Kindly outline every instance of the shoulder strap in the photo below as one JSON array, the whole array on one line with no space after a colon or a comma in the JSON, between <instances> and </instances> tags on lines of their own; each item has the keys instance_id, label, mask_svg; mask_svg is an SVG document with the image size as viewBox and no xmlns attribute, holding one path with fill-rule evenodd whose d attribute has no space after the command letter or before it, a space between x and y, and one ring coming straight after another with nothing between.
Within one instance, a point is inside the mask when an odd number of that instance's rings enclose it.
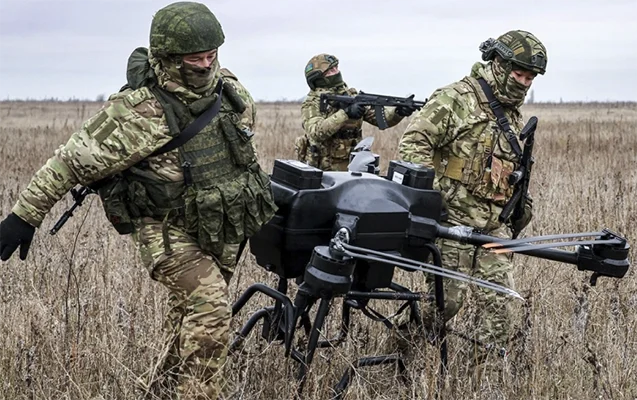
<instances>
[{"instance_id":1,"label":"shoulder strap","mask_svg":"<svg viewBox=\"0 0 637 400\"><path fill-rule=\"evenodd\" d=\"M482 78L478 78L477 80L486 96L489 102L489 106L495 115L498 126L504 131L508 142L515 154L519 157L522 155L522 151L518 141L517 140L514 133L511 128L509 122L499 101L495 96L489 84Z\"/></svg>"},{"instance_id":2,"label":"shoulder strap","mask_svg":"<svg viewBox=\"0 0 637 400\"><path fill-rule=\"evenodd\" d=\"M223 84L221 79L219 79L214 91L217 96L216 101L211 106L189 125L177 136L160 148L151 154L150 156L155 156L169 152L181 146L187 142L203 129L219 112L221 107L222 91Z\"/></svg>"}]
</instances>

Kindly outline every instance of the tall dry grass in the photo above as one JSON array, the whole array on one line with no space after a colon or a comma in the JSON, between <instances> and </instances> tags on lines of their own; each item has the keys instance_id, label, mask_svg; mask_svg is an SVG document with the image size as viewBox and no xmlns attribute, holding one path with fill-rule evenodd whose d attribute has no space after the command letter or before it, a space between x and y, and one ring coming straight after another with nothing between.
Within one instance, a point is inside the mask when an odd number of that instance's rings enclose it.
<instances>
[{"instance_id":1,"label":"tall dry grass","mask_svg":"<svg viewBox=\"0 0 637 400\"><path fill-rule=\"evenodd\" d=\"M108 227L97 199L88 200L58 235L50 236L46 232L71 202L67 197L55 207L35 237L27 262L20 262L16 257L0 266L0 399L136 399L135 381L146 369L159 349L166 290L149 278L129 240ZM520 336L511 365L514 377L497 390L474 391L456 354L464 342L452 339L450 345L450 375L440 394L442 398L637 399L637 343L632 333L637 331L637 287L633 270L622 280L601 279L596 287L589 286L588 277L573 266L516 255L515 281L528 302L515 304L514 317ZM631 104L538 105L524 109L526 116L536 115L541 119L536 141L536 161L533 178L535 218L526 235L613 228L633 240L637 237L635 196L637 183L637 105ZM100 106L94 103L56 103L0 102L0 210L5 216L32 175L70 134ZM264 343L256 331L247 341L243 352L231 355L226 371L234 398L292 398L295 392L294 377L296 363L284 358L281 346ZM353 377L347 399L435 398L437 355L435 347L424 344L415 349L405 385L393 366L362 369ZM318 350L304 394L307 399L329 399L332 387L356 357L384 352L388 335L383 327L355 313L350 340L339 348ZM299 106L260 105L257 132L258 149L265 168L271 170L274 158L293 158L293 139L301 131ZM233 299L256 280L275 285L275 277L258 267L251 255L245 255L230 285ZM383 132L367 126L365 133L375 135L374 151L381 153L383 170L394 156L405 123ZM233 322L237 330L251 312L270 302L258 297ZM334 315L326 325L326 336L335 335L338 321ZM461 329L465 324L462 313L452 323ZM410 274L399 277L407 284L414 279Z\"/></svg>"}]
</instances>

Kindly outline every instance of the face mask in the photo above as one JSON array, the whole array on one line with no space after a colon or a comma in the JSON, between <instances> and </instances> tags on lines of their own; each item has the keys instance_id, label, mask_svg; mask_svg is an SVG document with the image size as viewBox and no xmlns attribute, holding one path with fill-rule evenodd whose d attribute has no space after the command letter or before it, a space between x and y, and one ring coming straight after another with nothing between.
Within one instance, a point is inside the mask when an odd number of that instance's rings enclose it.
<instances>
[{"instance_id":1,"label":"face mask","mask_svg":"<svg viewBox=\"0 0 637 400\"><path fill-rule=\"evenodd\" d=\"M499 93L499 100L506 104L522 104L527 93L530 88L518 82L511 74L511 66L506 66L495 60L492 64L492 70L496 85L497 92Z\"/></svg>"},{"instance_id":2,"label":"face mask","mask_svg":"<svg viewBox=\"0 0 637 400\"><path fill-rule=\"evenodd\" d=\"M205 92L211 88L215 80L216 75L219 70L219 64L217 58L209 67L201 67L184 62L182 62L180 70L182 78L185 84L196 93L201 93Z\"/></svg>"},{"instance_id":3,"label":"face mask","mask_svg":"<svg viewBox=\"0 0 637 400\"><path fill-rule=\"evenodd\" d=\"M206 68L183 62L178 63L170 61L165 61L163 62L165 70L172 81L191 90L196 93L203 93L209 90L215 82L215 78L220 69L219 63L217 59L210 65L212 66Z\"/></svg>"},{"instance_id":4,"label":"face mask","mask_svg":"<svg viewBox=\"0 0 637 400\"><path fill-rule=\"evenodd\" d=\"M318 78L314 83L316 87L326 88L338 86L343 84L343 80L342 77L341 72L338 72L338 73L330 76Z\"/></svg>"},{"instance_id":5,"label":"face mask","mask_svg":"<svg viewBox=\"0 0 637 400\"><path fill-rule=\"evenodd\" d=\"M505 86L505 95L513 100L522 101L525 99L527 93L531 86L526 86L518 82L513 76L509 75L507 78Z\"/></svg>"}]
</instances>

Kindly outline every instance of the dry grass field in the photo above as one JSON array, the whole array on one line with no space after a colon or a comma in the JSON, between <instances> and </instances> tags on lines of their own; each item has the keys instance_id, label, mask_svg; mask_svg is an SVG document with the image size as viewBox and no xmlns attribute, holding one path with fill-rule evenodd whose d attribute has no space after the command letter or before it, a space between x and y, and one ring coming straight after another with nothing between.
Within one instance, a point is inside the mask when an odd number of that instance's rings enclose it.
<instances>
[{"instance_id":1,"label":"dry grass field","mask_svg":"<svg viewBox=\"0 0 637 400\"><path fill-rule=\"evenodd\" d=\"M53 209L37 233L26 263L15 257L0 266L0 399L136 399L135 382L159 351L166 290L148 277L130 240L109 228L98 199L92 195L56 237L46 233L71 202L68 196ZM589 273L581 273L573 266L516 255L515 286L527 301L515 303L515 320L520 336L511 360L512 378L497 390L487 387L474 391L454 354L466 342L450 339L450 373L438 399L637 399L637 285L633 269L621 281L602 277L594 288L588 284ZM553 104L525 106L525 116L538 115L540 122L536 137L536 161L533 178L535 217L525 235L597 230L607 226L627 236L634 246L637 235L637 104ZM84 120L100 107L95 103L0 102L0 212L5 216L32 175ZM227 365L228 391L234 399L289 399L294 397L296 363L284 358L281 346L265 344L256 331L248 338L243 352L231 355ZM346 399L436 399L437 348L421 343L408 367L408 384L403 383L392 365L361 369L352 380ZM307 400L331 398L332 388L351 361L360 356L382 353L389 335L381 325L354 313L351 337L341 348L318 350L304 393ZM270 172L275 158L293 158L293 140L301 128L299 105L262 104L259 108L258 145L264 168ZM235 300L247 286L258 281L275 285L275 276L256 265L251 254L245 254L231 283L231 295ZM375 135L374 151L381 154L383 173L389 160L395 157L396 148L406 122L383 133L366 126L365 135ZM234 320L237 330L253 311L270 302L258 296ZM336 315L330 315L325 334L333 337L337 327ZM461 313L452 323L461 329L464 323ZM407 285L415 278L406 274L400 277Z\"/></svg>"}]
</instances>

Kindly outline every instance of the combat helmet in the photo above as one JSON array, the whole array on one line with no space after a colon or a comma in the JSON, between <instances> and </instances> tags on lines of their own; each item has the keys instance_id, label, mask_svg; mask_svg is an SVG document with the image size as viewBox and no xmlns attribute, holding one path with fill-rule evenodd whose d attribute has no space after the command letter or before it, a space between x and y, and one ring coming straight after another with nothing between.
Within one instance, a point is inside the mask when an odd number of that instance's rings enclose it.
<instances>
[{"instance_id":1,"label":"combat helmet","mask_svg":"<svg viewBox=\"0 0 637 400\"><path fill-rule=\"evenodd\" d=\"M328 87L343 82L340 73L326 78L323 74L332 67L338 66L339 62L338 58L329 54L322 53L311 58L306 65L305 70L305 75L308 86L313 90L319 87Z\"/></svg>"},{"instance_id":2,"label":"combat helmet","mask_svg":"<svg viewBox=\"0 0 637 400\"><path fill-rule=\"evenodd\" d=\"M542 74L546 73L547 57L546 47L532 34L526 31L518 30L512 30L502 35L496 39L490 38L480 45L479 49L482 53L482 59L485 61L493 60L497 55L505 62L511 63L514 68L516 67Z\"/></svg>"},{"instance_id":3,"label":"combat helmet","mask_svg":"<svg viewBox=\"0 0 637 400\"><path fill-rule=\"evenodd\" d=\"M150 50L155 56L164 57L171 55L179 55L203 52L218 48L223 44L225 37L221 25L215 16L204 4L193 2L175 2L157 11L153 18L150 31Z\"/></svg>"}]
</instances>

